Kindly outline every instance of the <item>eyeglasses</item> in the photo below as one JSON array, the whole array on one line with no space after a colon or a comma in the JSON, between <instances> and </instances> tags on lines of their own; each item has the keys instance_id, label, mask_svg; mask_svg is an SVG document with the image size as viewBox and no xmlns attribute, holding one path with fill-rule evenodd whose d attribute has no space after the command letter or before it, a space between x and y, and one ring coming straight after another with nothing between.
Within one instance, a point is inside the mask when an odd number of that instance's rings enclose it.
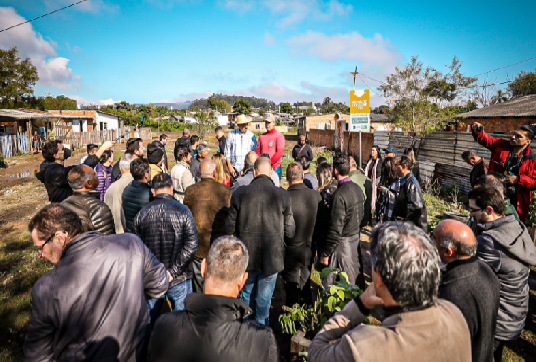
<instances>
[{"instance_id":1,"label":"eyeglasses","mask_svg":"<svg viewBox=\"0 0 536 362\"><path fill-rule=\"evenodd\" d=\"M41 252L43 251L44 246L52 240L56 235L55 231L40 247L36 247L36 251ZM65 234L67 234L67 232L65 231L62 232Z\"/></svg>"}]
</instances>

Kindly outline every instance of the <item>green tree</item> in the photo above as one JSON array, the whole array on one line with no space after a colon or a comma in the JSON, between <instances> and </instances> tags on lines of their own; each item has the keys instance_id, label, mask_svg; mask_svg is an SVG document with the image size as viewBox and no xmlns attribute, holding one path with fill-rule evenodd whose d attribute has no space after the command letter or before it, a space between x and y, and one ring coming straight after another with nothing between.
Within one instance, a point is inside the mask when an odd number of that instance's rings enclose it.
<instances>
[{"instance_id":1,"label":"green tree","mask_svg":"<svg viewBox=\"0 0 536 362\"><path fill-rule=\"evenodd\" d=\"M377 114L388 114L390 110L390 108L386 105L380 105L380 106L373 109L372 110L371 112Z\"/></svg>"},{"instance_id":2,"label":"green tree","mask_svg":"<svg viewBox=\"0 0 536 362\"><path fill-rule=\"evenodd\" d=\"M491 98L491 104L503 103L509 100L509 93L504 91L500 89L498 89L497 92L497 94Z\"/></svg>"},{"instance_id":3,"label":"green tree","mask_svg":"<svg viewBox=\"0 0 536 362\"><path fill-rule=\"evenodd\" d=\"M207 103L208 108L214 110L218 109L218 111L221 107L221 104L219 100L212 96L213 97L209 97Z\"/></svg>"},{"instance_id":4,"label":"green tree","mask_svg":"<svg viewBox=\"0 0 536 362\"><path fill-rule=\"evenodd\" d=\"M291 105L289 104L291 103L282 103L280 109L281 113L287 113L292 114L293 110Z\"/></svg>"},{"instance_id":5,"label":"green tree","mask_svg":"<svg viewBox=\"0 0 536 362\"><path fill-rule=\"evenodd\" d=\"M395 100L395 106L389 113L389 117L393 122L395 126L401 128L404 132L413 134L415 143L415 135L423 136L432 132L441 129L451 120L453 108L451 107L456 101L460 102L472 96L475 90L476 77L465 77L460 70L462 64L455 55L453 59L451 65L447 67L449 71L445 74L429 66L425 68L416 55L411 57L411 61L402 68L397 67L394 74L387 76L385 82L377 88L383 93L386 98Z\"/></svg>"},{"instance_id":6,"label":"green tree","mask_svg":"<svg viewBox=\"0 0 536 362\"><path fill-rule=\"evenodd\" d=\"M2 108L11 108L16 106L33 95L33 88L39 79L37 68L32 64L30 59L21 60L18 54L17 47L13 47L8 50L0 49L0 104Z\"/></svg>"},{"instance_id":7,"label":"green tree","mask_svg":"<svg viewBox=\"0 0 536 362\"><path fill-rule=\"evenodd\" d=\"M229 103L225 100L220 100L220 106L219 111L222 113L229 113L231 111L231 107Z\"/></svg>"},{"instance_id":8,"label":"green tree","mask_svg":"<svg viewBox=\"0 0 536 362\"><path fill-rule=\"evenodd\" d=\"M191 126L193 132L197 134L201 138L199 139L204 139L205 134L209 131L214 129L218 125L215 119L207 116L204 112L197 112L194 117L196 119L196 123Z\"/></svg>"},{"instance_id":9,"label":"green tree","mask_svg":"<svg viewBox=\"0 0 536 362\"><path fill-rule=\"evenodd\" d=\"M251 113L251 106L250 102L245 99L240 99L236 101L233 107L235 111L238 115L245 114L247 114L246 115Z\"/></svg>"},{"instance_id":10,"label":"green tree","mask_svg":"<svg viewBox=\"0 0 536 362\"><path fill-rule=\"evenodd\" d=\"M536 72L526 72L522 71L516 76L515 80L508 84L508 90L514 99L515 98L524 96L532 94L536 94Z\"/></svg>"},{"instance_id":11,"label":"green tree","mask_svg":"<svg viewBox=\"0 0 536 362\"><path fill-rule=\"evenodd\" d=\"M322 105L327 106L328 106L332 103L332 99L329 97L325 97L323 101Z\"/></svg>"}]
</instances>

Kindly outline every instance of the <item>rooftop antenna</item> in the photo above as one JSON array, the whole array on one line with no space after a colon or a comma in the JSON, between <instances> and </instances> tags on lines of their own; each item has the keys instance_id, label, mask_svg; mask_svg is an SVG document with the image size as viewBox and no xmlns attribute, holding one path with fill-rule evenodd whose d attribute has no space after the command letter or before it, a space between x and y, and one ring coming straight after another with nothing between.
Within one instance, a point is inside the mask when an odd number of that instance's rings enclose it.
<instances>
[{"instance_id":1,"label":"rooftop antenna","mask_svg":"<svg viewBox=\"0 0 536 362\"><path fill-rule=\"evenodd\" d=\"M350 72L351 75L353 75L353 80L354 90L355 92L356 82L356 78L358 74L359 74L357 70L357 65L354 72Z\"/></svg>"}]
</instances>

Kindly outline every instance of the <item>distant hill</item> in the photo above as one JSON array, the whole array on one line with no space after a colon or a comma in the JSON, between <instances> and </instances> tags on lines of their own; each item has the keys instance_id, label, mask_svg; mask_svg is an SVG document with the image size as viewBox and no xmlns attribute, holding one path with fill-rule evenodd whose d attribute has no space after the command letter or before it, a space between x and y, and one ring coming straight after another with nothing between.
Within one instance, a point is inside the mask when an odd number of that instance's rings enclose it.
<instances>
[{"instance_id":1,"label":"distant hill","mask_svg":"<svg viewBox=\"0 0 536 362\"><path fill-rule=\"evenodd\" d=\"M173 107L173 109L181 109L188 108L190 105L190 103L182 102L184 103L154 103L155 106L163 106L168 108ZM148 103L136 103L136 106L143 105L147 106L150 104Z\"/></svg>"},{"instance_id":2,"label":"distant hill","mask_svg":"<svg viewBox=\"0 0 536 362\"><path fill-rule=\"evenodd\" d=\"M262 98L243 96L230 95L220 94L215 93L210 97L214 97L218 100L224 100L229 103L232 107L237 100L242 99L246 99L250 103L252 107L268 110L270 106L273 110L277 106L275 102ZM191 106L197 106L200 108L204 109L208 108L207 103L209 98L204 98L200 99L197 99L191 102Z\"/></svg>"}]
</instances>

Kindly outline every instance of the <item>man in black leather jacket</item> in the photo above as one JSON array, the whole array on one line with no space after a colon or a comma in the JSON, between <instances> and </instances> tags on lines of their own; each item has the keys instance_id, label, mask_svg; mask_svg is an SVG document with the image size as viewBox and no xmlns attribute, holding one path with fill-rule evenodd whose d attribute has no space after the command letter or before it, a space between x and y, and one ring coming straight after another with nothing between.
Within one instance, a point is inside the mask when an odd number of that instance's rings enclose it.
<instances>
[{"instance_id":1,"label":"man in black leather jacket","mask_svg":"<svg viewBox=\"0 0 536 362\"><path fill-rule=\"evenodd\" d=\"M338 181L337 189L333 194L330 204L331 216L325 244L320 251L320 263L333 269L337 268L347 273L350 284L355 284L364 290L366 286L363 274L363 266L360 242L360 225L364 215L365 196L361 188L350 179L349 175L351 167L350 160L347 154L337 153L333 159L334 176ZM332 285L333 277L331 273L323 279L323 286Z\"/></svg>"},{"instance_id":2,"label":"man in black leather jacket","mask_svg":"<svg viewBox=\"0 0 536 362\"><path fill-rule=\"evenodd\" d=\"M153 199L153 195L151 193L151 189L148 183L151 179L151 170L147 159L139 158L131 162L130 169L134 180L124 189L122 197L122 205L125 221L125 225L123 225L125 232L134 233L134 220L139 211Z\"/></svg>"},{"instance_id":3,"label":"man in black leather jacket","mask_svg":"<svg viewBox=\"0 0 536 362\"><path fill-rule=\"evenodd\" d=\"M93 195L89 193L95 190L99 183L98 177L93 169L86 165L82 165L74 168L68 173L68 180L69 184L75 193L62 202L62 204L78 214L82 221L83 227L83 231L97 231L103 234L115 234L115 223L110 208L104 203L97 198L99 194Z\"/></svg>"},{"instance_id":4,"label":"man in black leather jacket","mask_svg":"<svg viewBox=\"0 0 536 362\"><path fill-rule=\"evenodd\" d=\"M165 362L179 360L186 362L236 362L240 361L257 362L275 362L279 360L279 353L274 335L270 327L261 325L245 318L253 313L251 309L244 301L236 298L249 276L245 271L248 264L248 249L239 239L227 236L223 236L215 240L206 258L201 262L201 272L205 280L202 293L192 293L185 300L185 310L164 314L156 323L149 345L149 357L151 362Z\"/></svg>"},{"instance_id":5,"label":"man in black leather jacket","mask_svg":"<svg viewBox=\"0 0 536 362\"><path fill-rule=\"evenodd\" d=\"M173 186L171 178L168 174L161 173L155 176L152 181L152 192L155 197L154 201L145 206L138 214L134 221L134 232L142 239L145 244L166 267L174 278L166 294L172 305L172 310L183 310L185 297L192 292L192 284L191 280L193 276L192 262L198 247L198 236L194 219L188 208L173 198ZM147 301L151 320L155 320L164 300L163 298L154 298Z\"/></svg>"},{"instance_id":6,"label":"man in black leather jacket","mask_svg":"<svg viewBox=\"0 0 536 362\"><path fill-rule=\"evenodd\" d=\"M130 234L106 235L93 231L82 233L82 224L78 215L62 205L52 204L44 207L31 220L28 228L32 235L34 246L39 250L38 256L56 265L35 283L32 289L32 312L23 347L25 361L110 361L125 362L145 360L141 339L149 321L144 295L158 297L165 293L171 278L164 267L137 236Z\"/></svg>"},{"instance_id":7,"label":"man in black leather jacket","mask_svg":"<svg viewBox=\"0 0 536 362\"><path fill-rule=\"evenodd\" d=\"M413 162L408 156L402 155L396 163L396 171L399 178L400 176L400 188L399 193L394 205L392 218L396 221L407 221L411 222L418 227L422 229L427 233L427 212L421 189L419 183L416 179L411 171L413 167Z\"/></svg>"}]
</instances>

